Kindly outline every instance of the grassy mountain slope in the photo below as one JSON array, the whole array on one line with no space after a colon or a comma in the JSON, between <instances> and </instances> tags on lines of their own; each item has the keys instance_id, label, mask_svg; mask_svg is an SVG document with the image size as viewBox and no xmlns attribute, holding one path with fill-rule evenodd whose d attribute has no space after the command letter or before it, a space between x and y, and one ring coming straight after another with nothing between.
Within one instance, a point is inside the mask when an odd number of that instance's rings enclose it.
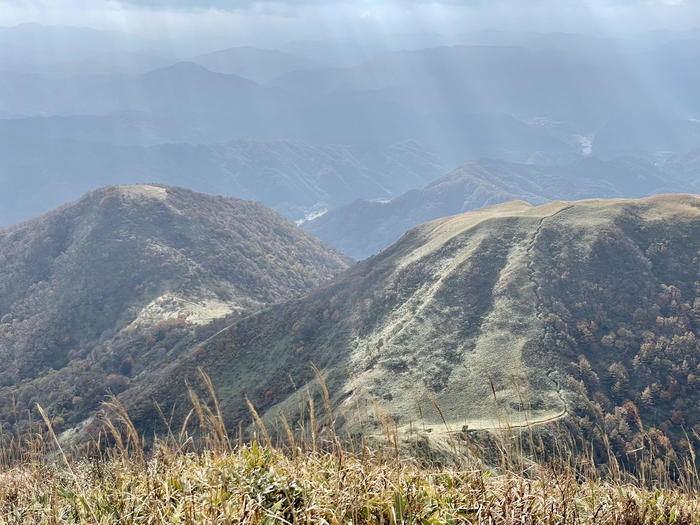
<instances>
[{"instance_id":1,"label":"grassy mountain slope","mask_svg":"<svg viewBox=\"0 0 700 525\"><path fill-rule=\"evenodd\" d=\"M33 400L41 401L66 420L78 420L98 404L106 391L118 392L132 381L147 380L154 369L177 356L176 340L194 335L196 327L228 315L238 316L305 293L348 266L348 260L258 203L199 194L184 189L150 185L108 186L41 217L0 230L0 413L3 420L22 418Z\"/></svg>"},{"instance_id":2,"label":"grassy mountain slope","mask_svg":"<svg viewBox=\"0 0 700 525\"><path fill-rule=\"evenodd\" d=\"M401 234L410 228L430 220L516 199L538 204L557 199L579 199L595 197L607 198L624 196L637 197L672 191L694 191L695 187L680 172L680 166L673 166L671 172L665 173L648 162L633 158L623 158L607 161L590 158L585 158L563 166L541 166L511 163L493 160L482 160L467 163L419 190L412 190L387 202L358 201L327 213L304 224L304 228L343 252L360 259L378 252L399 238Z\"/></svg>"},{"instance_id":3,"label":"grassy mountain slope","mask_svg":"<svg viewBox=\"0 0 700 525\"><path fill-rule=\"evenodd\" d=\"M622 454L640 440L653 439L661 451L683 450L681 421L698 424L698 295L700 236L700 198L688 195L667 195L638 200L591 200L551 203L536 207L517 201L434 221L411 230L387 250L360 263L305 298L280 305L239 322L192 349L144 388L128 390L121 396L135 421L145 429L160 427L150 400L177 405L181 418L186 410L185 378L196 385L199 366L211 375L226 423L251 419L244 399L248 396L270 428L278 428L280 411L291 421L308 422L307 395L321 395L309 363L314 362L325 374L340 433L380 434L387 420L404 436L412 431L435 436L444 432L445 422L451 429L491 429L507 421L514 426L529 426L562 420L605 451L600 424L610 431L613 450ZM648 437L641 433L634 419L638 415ZM317 419L322 401L317 397Z\"/></svg>"}]
</instances>

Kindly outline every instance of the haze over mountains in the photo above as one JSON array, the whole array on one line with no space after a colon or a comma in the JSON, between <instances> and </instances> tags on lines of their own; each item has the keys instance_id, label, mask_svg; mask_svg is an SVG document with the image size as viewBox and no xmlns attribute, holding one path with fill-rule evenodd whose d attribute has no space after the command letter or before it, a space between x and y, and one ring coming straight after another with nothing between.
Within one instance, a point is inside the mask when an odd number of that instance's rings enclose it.
<instances>
[{"instance_id":1,"label":"haze over mountains","mask_svg":"<svg viewBox=\"0 0 700 525\"><path fill-rule=\"evenodd\" d=\"M290 139L311 142L388 143L415 139L453 160L466 161L468 156L513 154L521 150L578 151L577 136L592 137L593 151L619 151L619 140L639 122L664 120L665 136L640 136L633 150L685 146L680 135L698 136L697 115L700 109L694 96L700 81L689 59L672 55L660 60L647 56L633 57L641 71L630 69L628 54L616 58L600 53L593 57L568 54L566 49L486 46L454 46L392 53L352 68L322 68L294 70L262 85L242 76L248 74L259 79L260 73L249 72L262 50L240 49L239 65L212 66L227 73L214 72L192 62L179 62L139 75L86 75L58 78L37 73L3 73L1 112L24 117L83 115L114 116L127 111L147 125L154 126L161 120L177 122L188 118L198 123L186 139L209 142L235 138ZM166 125L160 131L163 142L173 140ZM197 129L207 116L212 119L205 131Z\"/></svg>"},{"instance_id":2,"label":"haze over mountains","mask_svg":"<svg viewBox=\"0 0 700 525\"><path fill-rule=\"evenodd\" d=\"M315 146L290 142L233 141L226 143L201 145L185 144L160 144L149 146L117 145L106 142L20 138L12 136L0 142L0 225L8 225L29 215L36 215L78 197L96 186L116 183L131 184L146 181L159 181L213 194L230 195L258 201L277 210L291 220L303 220L308 213L347 204L358 198L388 199L412 188L421 186L445 172L447 168L438 158L413 141L384 147L363 147L336 145Z\"/></svg>"},{"instance_id":3,"label":"haze over mountains","mask_svg":"<svg viewBox=\"0 0 700 525\"><path fill-rule=\"evenodd\" d=\"M296 71L315 69L322 66L319 62L280 51L243 46L226 49L209 53L195 57L192 61L212 71L242 76L260 83L264 83L286 74Z\"/></svg>"},{"instance_id":4,"label":"haze over mountains","mask_svg":"<svg viewBox=\"0 0 700 525\"><path fill-rule=\"evenodd\" d=\"M0 0L0 523L290 523L597 523L691 525L700 514L700 31L700 3L690 0L511 0L459 2L452 0L59 0Z\"/></svg>"},{"instance_id":5,"label":"haze over mountains","mask_svg":"<svg viewBox=\"0 0 700 525\"><path fill-rule=\"evenodd\" d=\"M387 202L360 200L332 210L301 225L308 231L343 252L359 260L379 252L394 242L407 230L424 222L507 201L521 199L533 204L540 204L552 200L571 198L579 199L601 197L639 197L656 194L683 191L700 192L700 177L691 155L668 161L663 168L641 159L623 157L611 160L602 160L586 157L569 164L554 166L542 166L510 163L502 161L484 160L470 162L436 180L419 190L413 189Z\"/></svg>"},{"instance_id":6,"label":"haze over mountains","mask_svg":"<svg viewBox=\"0 0 700 525\"><path fill-rule=\"evenodd\" d=\"M218 47L203 38L198 44L177 46L124 33L32 24L0 29L0 138L4 152L0 164L0 225L44 212L104 184L146 182L184 185L203 191L259 200L296 220L361 199L387 200L423 186L466 162L484 158L566 169L584 156L612 160L620 156L638 157L663 170L671 158L692 186L673 188L689 192L700 174L679 159L700 147L700 109L698 105L700 41L696 33L667 33L614 39L562 33L479 31L446 37L439 34L407 35L382 43L381 39L292 42L264 48L242 45ZM242 166L230 165L231 141L267 150L246 158L234 151ZM573 199L587 194L584 187L555 197ZM638 195L600 191L596 196ZM528 198L527 193L510 192L514 198Z\"/></svg>"},{"instance_id":7,"label":"haze over mountains","mask_svg":"<svg viewBox=\"0 0 700 525\"><path fill-rule=\"evenodd\" d=\"M461 35L414 34L392 41L306 40L258 47L227 41L167 42L90 29L33 25L0 29L0 171L0 345L0 424L26 430L37 401L52 414L63 441L88 440L100 426L99 407L106 394L118 395L142 433L163 432L156 402L184 421L187 379L196 390L199 366L212 376L227 423L249 422L248 397L270 424L280 412L304 426L306 395L318 395L311 362L326 374L340 432L376 435L385 416L406 437L420 419L424 434L442 435L440 415L424 408L439 402L447 425L457 430L494 429L501 415L518 427L561 421L605 451L597 421L613 429L615 454L626 454L646 439L680 446L684 427L697 424L698 283L700 160L700 36L693 32L635 35L622 39L560 33L475 32ZM525 382L530 393L526 403L517 394ZM657 433L637 433L638 420Z\"/></svg>"}]
</instances>

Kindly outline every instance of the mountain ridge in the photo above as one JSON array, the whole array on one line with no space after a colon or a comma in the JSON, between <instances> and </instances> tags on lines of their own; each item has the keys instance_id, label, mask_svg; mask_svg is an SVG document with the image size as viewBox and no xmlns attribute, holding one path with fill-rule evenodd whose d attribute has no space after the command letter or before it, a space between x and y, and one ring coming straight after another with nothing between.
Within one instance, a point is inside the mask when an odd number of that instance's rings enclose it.
<instances>
[{"instance_id":1,"label":"mountain ridge","mask_svg":"<svg viewBox=\"0 0 700 525\"><path fill-rule=\"evenodd\" d=\"M18 139L9 133L0 149L4 164L0 169L0 224L22 218L21 212L36 214L82 194L97 186L112 182L133 183L145 180L186 187L212 194L221 194L259 201L293 220L300 220L315 207L325 209L349 202L356 198L390 198L414 186L421 186L444 172L444 164L438 157L416 142L408 142L382 147L354 147L350 145L312 145L289 141L234 140L215 144L159 144L146 147L79 140L61 140L54 138Z\"/></svg>"},{"instance_id":2,"label":"mountain ridge","mask_svg":"<svg viewBox=\"0 0 700 525\"><path fill-rule=\"evenodd\" d=\"M516 201L441 219L413 228L386 250L361 262L303 298L280 305L233 324L201 346L196 345L165 373L160 383L149 384L146 391L126 391L121 398L139 425L154 420L145 400L188 395L166 378L183 376L196 385L199 367L211 375L225 422L251 421L245 399L250 398L268 428L278 429L280 412L297 425L308 425L307 396L322 396L310 362L324 373L339 434L381 435L387 420L404 440L415 434L445 437L445 427L472 431L537 426L561 420L596 443L596 454L606 454L602 438L591 424L597 407L615 428L613 449L623 455L626 444L644 439L636 430L626 427L620 418L653 395L656 411L639 414L655 439L669 436L676 447L684 435L670 419L679 409L689 421L697 421L695 375L685 376L698 366L696 340L700 330L692 313L700 303L696 286L700 245L700 196L676 193L639 199L594 199L553 202L538 206ZM659 371L646 355L649 343L669 353L667 368ZM661 395L655 373L673 392ZM634 366L638 376L620 371Z\"/></svg>"},{"instance_id":3,"label":"mountain ridge","mask_svg":"<svg viewBox=\"0 0 700 525\"><path fill-rule=\"evenodd\" d=\"M360 259L377 252L390 244L409 228L436 218L515 199L521 199L536 204L558 199L577 200L589 197L608 197L623 196L638 197L680 189L694 189L693 185L683 173L680 165L667 172L641 159L622 158L609 161L592 158L585 158L566 165L542 166L512 163L488 159L469 162L439 178L419 190L411 190L387 202L358 201L333 210L302 225L305 229L342 251ZM689 159L688 168L692 169Z\"/></svg>"},{"instance_id":4,"label":"mountain ridge","mask_svg":"<svg viewBox=\"0 0 700 525\"><path fill-rule=\"evenodd\" d=\"M7 419L13 395L21 410L33 409L32 398L71 421L98 405L106 390L117 394L131 382L152 377L162 364L179 353L178 342L215 329L219 319L245 315L266 306L302 294L348 266L352 262L258 203L236 199L210 196L164 185L105 186L48 214L0 230L0 350L2 358L0 365L0 413Z\"/></svg>"},{"instance_id":5,"label":"mountain ridge","mask_svg":"<svg viewBox=\"0 0 700 525\"><path fill-rule=\"evenodd\" d=\"M320 65L318 62L278 50L265 49L248 46L238 46L196 56L191 60L213 71L241 76L260 83L264 83L276 77L296 70L311 69Z\"/></svg>"}]
</instances>

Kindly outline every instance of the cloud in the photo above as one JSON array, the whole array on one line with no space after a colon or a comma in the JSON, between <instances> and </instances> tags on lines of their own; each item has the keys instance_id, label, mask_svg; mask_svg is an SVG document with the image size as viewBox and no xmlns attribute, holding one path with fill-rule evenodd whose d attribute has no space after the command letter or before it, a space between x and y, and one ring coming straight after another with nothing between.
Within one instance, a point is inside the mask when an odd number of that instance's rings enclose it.
<instances>
[{"instance_id":1,"label":"cloud","mask_svg":"<svg viewBox=\"0 0 700 525\"><path fill-rule=\"evenodd\" d=\"M181 33L232 34L243 40L247 38L319 38L367 33L439 32L454 34L479 29L530 30L538 31L629 32L656 29L688 29L700 20L700 5L694 0L352 0L50 0L0 0L0 25L11 25L23 22L37 22L45 24L81 25L106 29L118 29L156 37Z\"/></svg>"},{"instance_id":2,"label":"cloud","mask_svg":"<svg viewBox=\"0 0 700 525\"><path fill-rule=\"evenodd\" d=\"M356 6L360 9L374 7L427 5L460 7L466 10L508 7L520 10L533 8L537 9L543 6L555 10L567 7L600 8L616 8L622 6L630 6L641 9L656 5L677 6L688 4L687 0L547 0L357 0L353 1L347 0L235 0L231 1L221 0L113 0L120 4L162 9L180 9L185 10L214 9L227 11L246 10L253 9L296 6L302 9L309 6Z\"/></svg>"}]
</instances>

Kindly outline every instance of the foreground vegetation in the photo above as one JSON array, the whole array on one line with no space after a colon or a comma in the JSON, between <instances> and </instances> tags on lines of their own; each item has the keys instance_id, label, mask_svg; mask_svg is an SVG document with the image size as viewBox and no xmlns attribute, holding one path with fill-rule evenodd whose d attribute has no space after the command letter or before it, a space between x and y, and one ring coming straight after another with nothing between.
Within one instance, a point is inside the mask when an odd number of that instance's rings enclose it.
<instances>
[{"instance_id":1,"label":"foreground vegetation","mask_svg":"<svg viewBox=\"0 0 700 525\"><path fill-rule=\"evenodd\" d=\"M536 469L528 477L511 473L492 475L481 469L468 470L422 467L410 461L384 461L377 454L352 456L326 453L292 455L254 443L229 452L186 453L161 445L147 462L136 457L70 461L68 470L62 466L26 465L6 470L0 475L0 523L360 523L568 523L683 524L700 523L700 504L696 496L676 489L650 490L629 484L577 478L574 472L554 464Z\"/></svg>"},{"instance_id":2,"label":"foreground vegetation","mask_svg":"<svg viewBox=\"0 0 700 525\"><path fill-rule=\"evenodd\" d=\"M511 473L492 475L486 471L420 467L411 461L383 461L378 454L351 456L328 453L291 455L253 443L230 452L185 453L161 445L147 462L137 459L82 460L69 463L70 468L30 465L9 469L0 474L0 523L156 523L468 523L683 524L700 523L700 504L696 496L676 489L650 490L628 484L578 479L573 471L554 465L537 469L527 477Z\"/></svg>"},{"instance_id":3,"label":"foreground vegetation","mask_svg":"<svg viewBox=\"0 0 700 525\"><path fill-rule=\"evenodd\" d=\"M543 465L505 451L500 467L490 468L477 457L453 457L439 464L423 462L404 455L396 440L387 444L348 441L342 447L331 426L320 433L311 421L312 441L299 441L288 426L287 443L274 443L251 404L250 408L265 446L256 441L232 443L218 414L193 398L202 426L196 440L184 430L147 446L116 399L106 405L113 410L114 422L107 416L104 424L110 435L101 434L88 452L64 452L44 411L39 407L48 431L12 441L0 451L0 524L32 523L41 524L79 524L262 523L337 523L436 524L440 523L557 524L700 524L700 503L697 472L691 465L680 483L667 475L638 479L617 469L601 476L592 459L563 454Z\"/></svg>"}]
</instances>

